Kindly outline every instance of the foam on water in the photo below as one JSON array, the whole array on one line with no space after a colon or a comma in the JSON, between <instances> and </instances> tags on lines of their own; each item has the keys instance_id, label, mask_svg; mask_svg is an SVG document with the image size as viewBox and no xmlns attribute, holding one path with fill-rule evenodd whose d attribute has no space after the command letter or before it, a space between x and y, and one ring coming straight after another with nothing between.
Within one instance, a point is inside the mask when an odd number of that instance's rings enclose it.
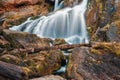
<instances>
[{"instance_id":1,"label":"foam on water","mask_svg":"<svg viewBox=\"0 0 120 80\"><path fill-rule=\"evenodd\" d=\"M31 33L36 34L40 37L49 38L55 39L56 38L64 38L69 44L84 43L89 43L89 39L88 34L86 29L85 14L87 7L88 0L83 0L80 4L73 7L74 8L68 7L61 10L59 10L48 16L43 16L35 20L31 20L29 19L20 25L16 26L14 26L11 28L9 29L13 30L22 31ZM58 0L56 0L55 5L55 9L53 10L56 10L58 5Z\"/></svg>"}]
</instances>

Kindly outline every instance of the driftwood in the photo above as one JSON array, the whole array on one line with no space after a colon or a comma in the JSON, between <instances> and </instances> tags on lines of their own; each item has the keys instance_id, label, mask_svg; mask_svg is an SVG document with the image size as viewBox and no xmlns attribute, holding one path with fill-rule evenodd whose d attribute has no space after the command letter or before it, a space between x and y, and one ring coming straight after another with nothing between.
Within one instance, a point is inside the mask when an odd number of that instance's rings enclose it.
<instances>
[{"instance_id":1,"label":"driftwood","mask_svg":"<svg viewBox=\"0 0 120 80\"><path fill-rule=\"evenodd\" d=\"M25 71L19 66L8 63L7 63L0 61L0 75L4 77L6 77L12 80L26 80L27 78Z\"/></svg>"},{"instance_id":2,"label":"driftwood","mask_svg":"<svg viewBox=\"0 0 120 80\"><path fill-rule=\"evenodd\" d=\"M70 49L77 47L85 46L90 47L90 44L74 44L70 45L63 45L51 46L52 47L47 46L38 48L33 48L19 49L20 53L21 52L33 53L42 51L49 50L59 49L63 50Z\"/></svg>"}]
</instances>

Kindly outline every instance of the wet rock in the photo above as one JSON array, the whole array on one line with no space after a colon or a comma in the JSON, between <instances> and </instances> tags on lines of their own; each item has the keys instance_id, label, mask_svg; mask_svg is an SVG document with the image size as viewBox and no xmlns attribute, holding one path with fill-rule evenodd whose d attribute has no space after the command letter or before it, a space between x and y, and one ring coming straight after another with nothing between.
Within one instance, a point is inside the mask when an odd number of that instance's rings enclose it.
<instances>
[{"instance_id":1,"label":"wet rock","mask_svg":"<svg viewBox=\"0 0 120 80\"><path fill-rule=\"evenodd\" d=\"M93 47L91 48L86 47L76 48L74 49L69 61L67 71L68 79L79 80L107 80L105 79L110 80L119 80L120 78L119 73L120 75L120 58L115 54L120 54L119 50L118 50L120 46L116 43L117 44L107 43L102 43L102 46L101 43L97 44L96 45L99 45L99 47L96 47L95 48L95 44L93 49ZM91 50L94 49L94 51ZM99 53L100 51L101 53L101 54ZM113 47L114 46L116 47ZM116 51L117 50L119 51Z\"/></svg>"},{"instance_id":2,"label":"wet rock","mask_svg":"<svg viewBox=\"0 0 120 80\"><path fill-rule=\"evenodd\" d=\"M6 39L11 43L12 47L16 47L19 48L17 47L26 48L37 48L45 46L49 46L49 40L47 39L37 37L35 34L31 34L23 32L20 32L8 30L3 30L3 34Z\"/></svg>"},{"instance_id":3,"label":"wet rock","mask_svg":"<svg viewBox=\"0 0 120 80\"><path fill-rule=\"evenodd\" d=\"M61 65L62 61L66 58L62 55L64 54L59 50L49 50L47 51L42 51L39 53L35 54L31 54L25 57L24 58L24 62L23 60L25 67L26 67L30 69L31 70L30 77L33 77L31 78L38 76L43 76L48 75L53 73L61 67Z\"/></svg>"},{"instance_id":4,"label":"wet rock","mask_svg":"<svg viewBox=\"0 0 120 80\"><path fill-rule=\"evenodd\" d=\"M67 80L59 76L55 75L47 75L49 76L44 76L39 78L31 79L29 80Z\"/></svg>"}]
</instances>

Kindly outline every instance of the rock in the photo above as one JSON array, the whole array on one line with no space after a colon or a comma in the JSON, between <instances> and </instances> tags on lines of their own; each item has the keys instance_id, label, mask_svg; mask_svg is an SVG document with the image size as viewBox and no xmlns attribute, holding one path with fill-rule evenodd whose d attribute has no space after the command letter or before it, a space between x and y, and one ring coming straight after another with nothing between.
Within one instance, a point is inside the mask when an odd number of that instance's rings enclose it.
<instances>
[{"instance_id":1,"label":"rock","mask_svg":"<svg viewBox=\"0 0 120 80\"><path fill-rule=\"evenodd\" d=\"M12 55L6 54L0 57L0 61L2 61L13 64L19 65L20 63L20 59L17 57Z\"/></svg>"},{"instance_id":2,"label":"rock","mask_svg":"<svg viewBox=\"0 0 120 80\"><path fill-rule=\"evenodd\" d=\"M120 45L111 43L102 43L102 46L101 43L96 43L96 45L99 45L99 47L95 47L95 45L94 43L94 48L93 47L91 48L86 47L76 48L74 49L72 54L69 59L70 59L68 64L67 71L68 79L73 80L71 79L76 80L119 80L120 78L119 73L120 75L120 58L115 54L120 54L120 51L118 50L120 46ZM95 49L96 50L91 50L94 49ZM100 51L101 53L101 54L99 53ZM114 48L112 47L115 46Z\"/></svg>"},{"instance_id":3,"label":"rock","mask_svg":"<svg viewBox=\"0 0 120 80\"><path fill-rule=\"evenodd\" d=\"M63 39L55 39L53 43L53 45L59 45L66 44L66 41Z\"/></svg>"},{"instance_id":4,"label":"rock","mask_svg":"<svg viewBox=\"0 0 120 80\"><path fill-rule=\"evenodd\" d=\"M15 4L19 5L22 4L26 4L24 3L29 4L35 4L39 2L39 0L15 0Z\"/></svg>"},{"instance_id":5,"label":"rock","mask_svg":"<svg viewBox=\"0 0 120 80\"><path fill-rule=\"evenodd\" d=\"M6 17L6 20L2 23L2 27L5 29L6 28L12 27L14 25L18 25L25 21L28 17L33 16L40 15L44 15L48 13L48 9L46 8L47 6L47 4L45 8L44 4L41 5L32 5L31 7L31 5L19 8L15 10L11 10L7 12L5 12L2 16L2 17Z\"/></svg>"},{"instance_id":6,"label":"rock","mask_svg":"<svg viewBox=\"0 0 120 80\"><path fill-rule=\"evenodd\" d=\"M9 0L5 1L7 0L2 0L0 3L1 7L0 5L0 19L3 18L5 18L5 20L1 22L0 20L0 26L2 26L4 28L8 28L13 26L14 25L18 25L25 21L27 18L33 16L33 17L39 15L45 15L51 10L51 6L53 6L47 3L46 4L44 0Z\"/></svg>"},{"instance_id":7,"label":"rock","mask_svg":"<svg viewBox=\"0 0 120 80\"><path fill-rule=\"evenodd\" d=\"M120 21L118 20L116 20L110 24L108 24L102 28L99 28L98 32L96 33L97 41L101 41L114 42L120 42L120 31L119 33L120 27L119 28L120 24Z\"/></svg>"},{"instance_id":8,"label":"rock","mask_svg":"<svg viewBox=\"0 0 120 80\"><path fill-rule=\"evenodd\" d=\"M10 43L2 36L0 36L0 48L6 48L10 47Z\"/></svg>"},{"instance_id":9,"label":"rock","mask_svg":"<svg viewBox=\"0 0 120 80\"><path fill-rule=\"evenodd\" d=\"M105 0L107 1L99 0L93 0L89 1L90 5L89 3L88 9L86 15L86 23L88 27L88 32L89 30L91 40L98 41L100 40L98 35L98 37L95 36L95 35L97 31L97 30L99 27L102 28L106 26L108 24L114 22L115 18L115 14L116 10L115 11L116 8L115 7L116 3L115 5L115 0ZM105 32L101 33L104 34L104 33Z\"/></svg>"},{"instance_id":10,"label":"rock","mask_svg":"<svg viewBox=\"0 0 120 80\"><path fill-rule=\"evenodd\" d=\"M77 4L76 0L64 0L64 7L68 7L66 6L73 7L73 6L78 4L83 0L77 0L78 2Z\"/></svg>"},{"instance_id":11,"label":"rock","mask_svg":"<svg viewBox=\"0 0 120 80\"><path fill-rule=\"evenodd\" d=\"M57 75L47 75L49 76L44 76L39 78L29 79L32 80L67 80Z\"/></svg>"},{"instance_id":12,"label":"rock","mask_svg":"<svg viewBox=\"0 0 120 80\"><path fill-rule=\"evenodd\" d=\"M9 79L2 76L0 76L0 79L3 80L9 80Z\"/></svg>"},{"instance_id":13,"label":"rock","mask_svg":"<svg viewBox=\"0 0 120 80\"><path fill-rule=\"evenodd\" d=\"M31 34L24 32L20 32L8 30L3 30L3 34L6 39L11 43L12 47L16 47L19 48L17 47L26 48L37 48L45 46L49 46L49 39L40 38L35 35L36 34Z\"/></svg>"},{"instance_id":14,"label":"rock","mask_svg":"<svg viewBox=\"0 0 120 80\"><path fill-rule=\"evenodd\" d=\"M106 52L107 53L112 53L118 56L120 56L120 43L118 42L110 42L112 43L108 42L110 43L102 42L97 42L93 43L92 47L91 52L97 54L102 54Z\"/></svg>"},{"instance_id":15,"label":"rock","mask_svg":"<svg viewBox=\"0 0 120 80\"><path fill-rule=\"evenodd\" d=\"M116 21L116 22L111 24L110 26L109 24L109 29L106 31L107 41L114 42L120 42L120 32L119 34L120 26L119 28L120 24L120 21ZM117 26L117 24L118 24L118 25Z\"/></svg>"},{"instance_id":16,"label":"rock","mask_svg":"<svg viewBox=\"0 0 120 80\"><path fill-rule=\"evenodd\" d=\"M43 76L48 75L53 73L61 67L61 64L64 59L65 61L65 56L63 56L63 53L59 50L49 50L47 51L41 51L40 53L34 54L29 54L28 56L24 57L24 59L23 64L24 62L25 67L29 68L31 71L31 73L29 74L31 78L35 77L36 76Z\"/></svg>"},{"instance_id":17,"label":"rock","mask_svg":"<svg viewBox=\"0 0 120 80\"><path fill-rule=\"evenodd\" d=\"M39 2L39 0L6 0L8 1L1 0L2 5L1 3L2 6L12 5L12 6L24 4L35 4Z\"/></svg>"}]
</instances>

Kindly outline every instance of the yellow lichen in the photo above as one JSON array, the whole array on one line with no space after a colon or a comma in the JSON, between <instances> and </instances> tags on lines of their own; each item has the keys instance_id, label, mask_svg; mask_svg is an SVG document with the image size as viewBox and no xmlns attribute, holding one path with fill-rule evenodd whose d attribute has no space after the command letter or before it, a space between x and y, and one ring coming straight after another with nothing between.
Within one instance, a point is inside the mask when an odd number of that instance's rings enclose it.
<instances>
[{"instance_id":1,"label":"yellow lichen","mask_svg":"<svg viewBox=\"0 0 120 80\"><path fill-rule=\"evenodd\" d=\"M96 43L92 46L91 51L92 53L97 54L108 53L112 53L118 55L116 56L120 56L120 43L110 43L102 42L98 42L100 43Z\"/></svg>"}]
</instances>

